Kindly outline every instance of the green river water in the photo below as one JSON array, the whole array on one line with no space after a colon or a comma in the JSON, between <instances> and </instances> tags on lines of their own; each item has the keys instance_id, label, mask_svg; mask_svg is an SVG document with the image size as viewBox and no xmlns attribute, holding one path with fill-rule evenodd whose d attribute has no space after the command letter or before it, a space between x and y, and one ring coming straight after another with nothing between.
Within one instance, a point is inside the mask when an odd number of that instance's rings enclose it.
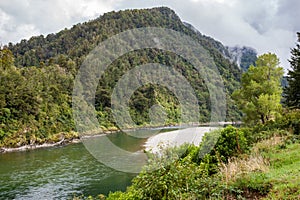
<instances>
[{"instance_id":1,"label":"green river water","mask_svg":"<svg viewBox=\"0 0 300 200\"><path fill-rule=\"evenodd\" d=\"M83 144L79 143L60 147L34 150L23 152L17 152L0 154L0 199L71 199L75 196L84 196L102 194L107 194L111 191L121 190L124 191L131 183L132 178L137 175L117 171L106 166L96 160L85 148ZM123 133L116 133L109 136L110 140L117 145L129 151L134 151L142 149L145 139L140 139L128 136Z\"/></svg>"}]
</instances>

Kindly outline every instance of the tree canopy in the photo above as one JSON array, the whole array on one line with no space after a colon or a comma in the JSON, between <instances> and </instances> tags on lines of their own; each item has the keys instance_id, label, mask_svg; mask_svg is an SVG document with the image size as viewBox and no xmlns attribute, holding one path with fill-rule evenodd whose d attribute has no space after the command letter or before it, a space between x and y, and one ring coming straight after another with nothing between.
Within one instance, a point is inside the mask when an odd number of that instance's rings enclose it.
<instances>
[{"instance_id":1,"label":"tree canopy","mask_svg":"<svg viewBox=\"0 0 300 200\"><path fill-rule=\"evenodd\" d=\"M275 116L276 112L281 109L281 104L280 104L282 89L280 85L280 82L283 75L283 68L279 67L279 60L275 54L268 53L263 55L259 56L256 62L256 66L251 65L247 72L243 73L242 79L241 88L237 90L233 93L233 97L244 114L244 120L248 122L259 122L264 123L271 119Z\"/></svg>"}]
</instances>

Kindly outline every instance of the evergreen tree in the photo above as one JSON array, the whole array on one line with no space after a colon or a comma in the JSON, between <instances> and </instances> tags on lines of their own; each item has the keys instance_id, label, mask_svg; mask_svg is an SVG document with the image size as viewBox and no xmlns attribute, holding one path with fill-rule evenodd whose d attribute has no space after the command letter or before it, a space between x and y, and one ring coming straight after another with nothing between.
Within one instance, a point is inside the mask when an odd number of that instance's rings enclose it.
<instances>
[{"instance_id":1,"label":"evergreen tree","mask_svg":"<svg viewBox=\"0 0 300 200\"><path fill-rule=\"evenodd\" d=\"M300 34L299 32L297 33L298 37L298 43L295 48L292 49L291 52L292 55L290 60L289 60L292 70L289 70L287 79L288 83L288 85L285 89L284 94L285 99L285 103L288 107L295 108L300 108Z\"/></svg>"}]
</instances>

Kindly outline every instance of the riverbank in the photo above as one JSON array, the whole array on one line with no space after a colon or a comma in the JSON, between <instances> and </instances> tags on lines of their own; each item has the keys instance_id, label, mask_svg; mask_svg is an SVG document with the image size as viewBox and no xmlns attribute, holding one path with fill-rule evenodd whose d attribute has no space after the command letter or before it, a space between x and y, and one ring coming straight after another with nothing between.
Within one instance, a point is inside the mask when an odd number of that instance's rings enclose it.
<instances>
[{"instance_id":1,"label":"riverbank","mask_svg":"<svg viewBox=\"0 0 300 200\"><path fill-rule=\"evenodd\" d=\"M107 135L119 132L121 131L116 127L111 127L107 128L102 128L91 130L83 134L80 134L77 132L72 131L54 134L47 138L36 138L34 135L31 139L27 139L22 136L11 137L5 139L4 145L0 143L0 153L6 153L32 150L44 148L48 148L76 143L80 143L82 139L87 139L93 137L97 137L103 135ZM164 129L168 127L173 129L173 125L165 127L158 127L160 126L152 127L149 126L137 128L129 128L122 131L132 131L140 129L150 129L159 128Z\"/></svg>"},{"instance_id":2,"label":"riverbank","mask_svg":"<svg viewBox=\"0 0 300 200\"><path fill-rule=\"evenodd\" d=\"M104 130L102 129L96 129L87 133L83 135L79 134L79 133L74 131L57 133L49 136L48 138L43 138L43 139L33 136L30 140L23 137L10 138L6 138L5 144L6 143L10 145L5 145L1 146L0 144L0 154L2 153L6 153L32 150L44 148L48 148L67 145L69 144L80 143L82 138L87 138L95 136L104 135L115 133L119 131L116 127L112 127Z\"/></svg>"},{"instance_id":3,"label":"riverbank","mask_svg":"<svg viewBox=\"0 0 300 200\"><path fill-rule=\"evenodd\" d=\"M151 137L147 140L144 146L146 151L148 151L154 153L159 153L161 149L162 148L166 148L171 147L180 146L186 143L191 144L195 144L193 145L198 146L200 144L205 133L209 132L213 130L218 129L218 127L192 127L190 128L182 129L158 134Z\"/></svg>"},{"instance_id":4,"label":"riverbank","mask_svg":"<svg viewBox=\"0 0 300 200\"><path fill-rule=\"evenodd\" d=\"M52 143L34 144L25 145L18 147L1 147L0 149L0 153L6 153L15 152L26 151L38 149L45 148L55 147L60 146L71 144L79 143L81 142L79 138L75 138L67 139L64 138L58 142Z\"/></svg>"},{"instance_id":5,"label":"riverbank","mask_svg":"<svg viewBox=\"0 0 300 200\"><path fill-rule=\"evenodd\" d=\"M23 151L33 150L43 148L48 148L76 143L80 143L82 139L98 136L112 134L121 131L115 127L112 127L107 129L96 129L84 134L80 135L76 132L72 132L63 134L61 133L53 135L49 138L45 139L45 142L40 142L38 143L34 141L29 144L18 144L17 147L5 146L0 147L0 153L5 153ZM193 135L187 133L188 137L183 138L181 134L178 135L177 132L172 131L172 137L170 132L161 133L161 134L153 136L149 138L145 145L146 150L154 149L154 151L157 151L159 143L170 143L170 145L181 145L180 140L183 143L189 142L186 140L190 140ZM186 125L180 125L156 126L149 126L134 128L130 128L123 130L124 132L129 131L141 130L154 129L173 129L185 127L194 127L186 130L188 132L193 132L192 129L195 128L201 128L204 130L196 130L200 132L202 136L207 128L211 128L213 126L222 126L234 123L230 122L216 122L214 123L197 123ZM196 141L195 145L199 144L200 142L199 138L196 138L197 143ZM172 138L177 138L178 141L172 141ZM233 124L239 123L238 121ZM205 126L203 127L197 127L199 126Z\"/></svg>"}]
</instances>

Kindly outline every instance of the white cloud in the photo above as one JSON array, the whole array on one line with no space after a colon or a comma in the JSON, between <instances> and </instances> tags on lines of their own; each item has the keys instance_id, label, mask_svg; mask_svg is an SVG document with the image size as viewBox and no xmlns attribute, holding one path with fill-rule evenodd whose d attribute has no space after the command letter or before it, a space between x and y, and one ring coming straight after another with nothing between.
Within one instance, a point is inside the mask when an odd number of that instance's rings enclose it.
<instances>
[{"instance_id":1,"label":"white cloud","mask_svg":"<svg viewBox=\"0 0 300 200\"><path fill-rule=\"evenodd\" d=\"M1 19L0 26L1 34L0 39L2 43L17 42L24 38L28 39L30 36L55 32L80 22L83 22L96 17L106 12L113 10L113 6L119 1L105 0L100 1L96 0L46 0L42 1L24 0L21 1L17 0L0 0L0 13Z\"/></svg>"}]
</instances>

